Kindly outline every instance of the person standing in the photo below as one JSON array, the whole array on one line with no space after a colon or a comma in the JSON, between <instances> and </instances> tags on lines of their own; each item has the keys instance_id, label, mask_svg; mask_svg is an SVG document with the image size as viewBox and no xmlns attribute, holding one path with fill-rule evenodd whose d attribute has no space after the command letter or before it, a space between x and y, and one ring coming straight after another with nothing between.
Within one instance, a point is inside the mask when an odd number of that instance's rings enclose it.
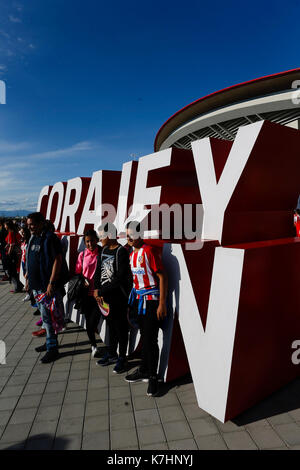
<instances>
[{"instance_id":1,"label":"person standing","mask_svg":"<svg viewBox=\"0 0 300 470\"><path fill-rule=\"evenodd\" d=\"M7 272L6 252L5 250L6 244L7 231L4 225L4 220L0 218L0 251L2 263L2 268L4 272L4 274L1 279L3 281L8 281L9 279Z\"/></svg>"},{"instance_id":2,"label":"person standing","mask_svg":"<svg viewBox=\"0 0 300 470\"><path fill-rule=\"evenodd\" d=\"M80 252L77 261L75 270L76 274L82 273L88 283L87 294L81 301L81 311L85 316L87 334L91 345L92 357L96 356L98 352L95 334L101 315L97 302L94 297L94 276L96 269L98 256L101 250L98 244L99 239L95 230L88 230L84 235L84 241L86 247L84 251Z\"/></svg>"},{"instance_id":3,"label":"person standing","mask_svg":"<svg viewBox=\"0 0 300 470\"><path fill-rule=\"evenodd\" d=\"M6 239L7 244L6 246L7 264L8 268L9 280L14 286L14 290L10 291L12 293L17 293L22 292L23 286L19 279L20 266L22 254L20 244L21 246L21 237L18 231L17 225L10 220L5 223L5 227L8 233Z\"/></svg>"},{"instance_id":4,"label":"person standing","mask_svg":"<svg viewBox=\"0 0 300 470\"><path fill-rule=\"evenodd\" d=\"M102 251L99 257L94 279L95 291L95 297L97 301L105 301L109 306L109 313L106 319L109 329L109 344L108 351L104 357L97 362L98 365L105 366L116 362L113 373L123 373L126 369L126 357L128 342L128 329L129 327L127 319L128 297L132 287L132 277L130 268L128 251L116 241L117 234L116 227L110 223L106 223L101 225L98 229L99 236L102 244ZM119 345L119 355L117 355L117 349Z\"/></svg>"},{"instance_id":5,"label":"person standing","mask_svg":"<svg viewBox=\"0 0 300 470\"><path fill-rule=\"evenodd\" d=\"M68 269L65 261L62 256L62 250L60 241L56 235L51 231L45 229L45 217L39 212L35 212L27 215L27 224L31 234L26 253L26 286L27 290L32 290L42 317L43 325L46 330L46 344L36 348L37 352L47 351L40 361L43 363L49 363L55 361L58 357L58 347L57 334L63 327L63 313L64 309L62 300L64 292L64 285L68 279Z\"/></svg>"},{"instance_id":6,"label":"person standing","mask_svg":"<svg viewBox=\"0 0 300 470\"><path fill-rule=\"evenodd\" d=\"M142 359L140 367L130 374L124 378L127 382L148 381L147 396L155 396L158 392L158 381L157 372L159 355L158 338L158 332L166 313L167 278L163 266L160 254L155 248L145 244L142 235L140 224L135 221L127 223L127 240L129 245L134 248L130 256L130 264L133 276L134 286L130 295L129 302L132 308L138 312L138 320L140 328L142 344Z\"/></svg>"}]
</instances>

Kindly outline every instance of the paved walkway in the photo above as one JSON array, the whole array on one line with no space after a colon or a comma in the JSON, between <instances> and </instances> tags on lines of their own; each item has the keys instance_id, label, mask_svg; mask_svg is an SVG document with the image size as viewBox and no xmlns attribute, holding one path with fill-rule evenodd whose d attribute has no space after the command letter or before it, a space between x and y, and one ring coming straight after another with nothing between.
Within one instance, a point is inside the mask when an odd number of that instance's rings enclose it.
<instances>
[{"instance_id":1,"label":"paved walkway","mask_svg":"<svg viewBox=\"0 0 300 470\"><path fill-rule=\"evenodd\" d=\"M85 330L70 322L66 331L59 335L61 357L54 364L44 365L39 362L41 355L35 352L34 348L42 343L44 339L36 339L31 336L36 318L30 305L22 302L24 294L10 294L8 283L0 282L0 339L6 342L7 356L7 365L0 365L0 449L129 449L149 449L153 450L184 449L300 449L300 379L294 382L242 415L233 422L223 424L198 408L192 382L190 377L169 385L163 385L161 396L154 398L146 397L146 383L129 384L124 381L124 375L113 374L113 366L103 368L96 365L95 359L91 359L90 350ZM137 366L137 361L130 361L130 368Z\"/></svg>"}]
</instances>

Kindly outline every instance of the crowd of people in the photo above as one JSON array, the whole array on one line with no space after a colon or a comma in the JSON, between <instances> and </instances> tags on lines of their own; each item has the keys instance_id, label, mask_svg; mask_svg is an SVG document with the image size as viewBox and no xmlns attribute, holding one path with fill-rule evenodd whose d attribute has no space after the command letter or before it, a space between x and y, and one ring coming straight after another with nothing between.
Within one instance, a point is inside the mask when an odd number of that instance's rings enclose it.
<instances>
[{"instance_id":1,"label":"crowd of people","mask_svg":"<svg viewBox=\"0 0 300 470\"><path fill-rule=\"evenodd\" d=\"M152 396L158 393L158 377L157 373L159 356L158 333L166 314L167 279L162 262L160 249L145 244L141 227L137 221L130 221L126 227L127 244L123 246L117 241L117 228L111 223L101 224L96 231L91 229L85 232L84 237L85 249L79 253L76 264L75 275L71 280L61 241L55 232L55 227L38 211L27 216L19 226L13 221L0 221L0 251L5 274L2 280L9 280L13 286L12 294L26 290L26 296L36 308L41 317L37 325L41 326L40 330L33 332L33 336L46 336L46 343L36 348L36 352L46 352L40 362L47 363L55 361L59 356L58 333L65 328L64 299L68 281L82 285L78 291L75 305L85 317L86 329L91 349L92 357L97 358L97 365L104 367L114 363L114 372L120 374L128 372L128 346L131 333L139 328L141 336L141 364L134 372L125 374L125 381L130 382L144 381L148 383L147 395ZM108 342L105 354L101 357L100 351L97 347L96 333L101 317L106 321L108 329ZM20 281L20 269L22 269L25 286Z\"/></svg>"}]
</instances>

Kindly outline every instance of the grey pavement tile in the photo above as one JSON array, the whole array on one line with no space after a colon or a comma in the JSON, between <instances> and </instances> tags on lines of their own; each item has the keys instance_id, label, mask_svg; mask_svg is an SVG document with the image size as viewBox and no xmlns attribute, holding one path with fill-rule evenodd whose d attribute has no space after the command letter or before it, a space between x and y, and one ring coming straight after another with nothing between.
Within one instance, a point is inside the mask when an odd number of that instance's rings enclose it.
<instances>
[{"instance_id":1,"label":"grey pavement tile","mask_svg":"<svg viewBox=\"0 0 300 470\"><path fill-rule=\"evenodd\" d=\"M88 378L89 374L89 372L88 368L80 370L72 369L71 369L69 377L69 380L77 380L84 379Z\"/></svg>"},{"instance_id":2,"label":"grey pavement tile","mask_svg":"<svg viewBox=\"0 0 300 470\"><path fill-rule=\"evenodd\" d=\"M233 422L232 421L228 421L224 423L223 423L217 420L214 421L216 425L222 433L229 432L231 432L245 430L245 427L243 426L239 426Z\"/></svg>"},{"instance_id":3,"label":"grey pavement tile","mask_svg":"<svg viewBox=\"0 0 300 470\"><path fill-rule=\"evenodd\" d=\"M116 450L117 449L132 446L137 446L138 442L135 428L127 428L129 429L116 430L112 430L111 433L111 445L112 449Z\"/></svg>"},{"instance_id":4,"label":"grey pavement tile","mask_svg":"<svg viewBox=\"0 0 300 470\"><path fill-rule=\"evenodd\" d=\"M136 425L139 427L151 425L156 424L161 424L160 421L160 417L158 413L157 409L148 409L146 410L137 410L135 411L135 415Z\"/></svg>"},{"instance_id":5,"label":"grey pavement tile","mask_svg":"<svg viewBox=\"0 0 300 470\"><path fill-rule=\"evenodd\" d=\"M43 394L45 387L45 383L38 383L34 384L27 384L23 392L23 396L37 394Z\"/></svg>"},{"instance_id":6,"label":"grey pavement tile","mask_svg":"<svg viewBox=\"0 0 300 470\"><path fill-rule=\"evenodd\" d=\"M198 450L197 445L194 439L184 439L180 440L168 441L168 443L170 450Z\"/></svg>"},{"instance_id":7,"label":"grey pavement tile","mask_svg":"<svg viewBox=\"0 0 300 470\"><path fill-rule=\"evenodd\" d=\"M55 393L46 393L44 394L41 402L41 406L46 406L62 404L64 397L64 392L57 392Z\"/></svg>"},{"instance_id":8,"label":"grey pavement tile","mask_svg":"<svg viewBox=\"0 0 300 470\"><path fill-rule=\"evenodd\" d=\"M11 410L9 411L0 411L0 426L6 426L6 425L8 422L11 416Z\"/></svg>"},{"instance_id":9,"label":"grey pavement tile","mask_svg":"<svg viewBox=\"0 0 300 470\"><path fill-rule=\"evenodd\" d=\"M52 449L54 437L52 436L47 437L42 439L30 439L27 441L25 449L28 450L50 450Z\"/></svg>"},{"instance_id":10,"label":"grey pavement tile","mask_svg":"<svg viewBox=\"0 0 300 470\"><path fill-rule=\"evenodd\" d=\"M51 372L51 373L48 380L50 382L66 381L68 378L68 372L64 371L59 371L61 372Z\"/></svg>"},{"instance_id":11,"label":"grey pavement tile","mask_svg":"<svg viewBox=\"0 0 300 470\"><path fill-rule=\"evenodd\" d=\"M168 450L169 448L167 443L166 442L162 442L160 443L151 444L143 445L141 446L141 450Z\"/></svg>"},{"instance_id":12,"label":"grey pavement tile","mask_svg":"<svg viewBox=\"0 0 300 470\"><path fill-rule=\"evenodd\" d=\"M0 450L10 450L8 451L15 450L24 450L25 445L26 441L15 442L9 443L2 443L0 440Z\"/></svg>"},{"instance_id":13,"label":"grey pavement tile","mask_svg":"<svg viewBox=\"0 0 300 470\"><path fill-rule=\"evenodd\" d=\"M4 398L0 398L0 411L5 411L14 409L17 403L18 399L18 397L8 397Z\"/></svg>"},{"instance_id":14,"label":"grey pavement tile","mask_svg":"<svg viewBox=\"0 0 300 470\"><path fill-rule=\"evenodd\" d=\"M49 373L37 374L36 375L35 373L31 375L28 380L28 384L34 384L45 383L48 381Z\"/></svg>"},{"instance_id":15,"label":"grey pavement tile","mask_svg":"<svg viewBox=\"0 0 300 470\"><path fill-rule=\"evenodd\" d=\"M81 379L83 380L79 380L69 381L67 385L67 391L87 390L88 385L87 379Z\"/></svg>"},{"instance_id":16,"label":"grey pavement tile","mask_svg":"<svg viewBox=\"0 0 300 470\"><path fill-rule=\"evenodd\" d=\"M7 383L9 382L9 378L7 377L0 377L0 389L6 385L6 384L10 385L14 385L12 384Z\"/></svg>"},{"instance_id":17,"label":"grey pavement tile","mask_svg":"<svg viewBox=\"0 0 300 470\"><path fill-rule=\"evenodd\" d=\"M139 450L139 448L138 444L133 446L118 447L118 450L131 451Z\"/></svg>"},{"instance_id":18,"label":"grey pavement tile","mask_svg":"<svg viewBox=\"0 0 300 470\"><path fill-rule=\"evenodd\" d=\"M186 420L182 421L175 421L164 423L163 427L168 441L174 441L193 438L193 434Z\"/></svg>"},{"instance_id":19,"label":"grey pavement tile","mask_svg":"<svg viewBox=\"0 0 300 470\"><path fill-rule=\"evenodd\" d=\"M66 388L66 383L61 381L62 382L50 382L46 385L45 392L46 393L64 392Z\"/></svg>"},{"instance_id":20,"label":"grey pavement tile","mask_svg":"<svg viewBox=\"0 0 300 470\"><path fill-rule=\"evenodd\" d=\"M48 436L55 436L55 434L57 426L57 420L53 420L51 421L47 421L35 422L33 425L29 435L30 439L39 439L43 438L41 436L46 434Z\"/></svg>"},{"instance_id":21,"label":"grey pavement tile","mask_svg":"<svg viewBox=\"0 0 300 470\"><path fill-rule=\"evenodd\" d=\"M112 399L109 404L110 408L110 413L112 414L126 412L130 412L132 411L132 407L131 400L125 399Z\"/></svg>"},{"instance_id":22,"label":"grey pavement tile","mask_svg":"<svg viewBox=\"0 0 300 470\"><path fill-rule=\"evenodd\" d=\"M99 389L88 390L87 397L87 401L90 402L102 400L108 400L108 388L97 388Z\"/></svg>"},{"instance_id":23,"label":"grey pavement tile","mask_svg":"<svg viewBox=\"0 0 300 470\"><path fill-rule=\"evenodd\" d=\"M132 395L137 397L138 396L145 396L147 391L147 383L139 382L141 383L136 383L130 384L130 387Z\"/></svg>"},{"instance_id":24,"label":"grey pavement tile","mask_svg":"<svg viewBox=\"0 0 300 470\"><path fill-rule=\"evenodd\" d=\"M176 393L168 393L162 396L159 396L155 398L157 405L160 408L170 406L179 406L180 404L177 397Z\"/></svg>"},{"instance_id":25,"label":"grey pavement tile","mask_svg":"<svg viewBox=\"0 0 300 470\"><path fill-rule=\"evenodd\" d=\"M64 400L64 404L86 403L85 402L87 394L86 390L81 390L79 391L70 391L66 392Z\"/></svg>"},{"instance_id":26,"label":"grey pavement tile","mask_svg":"<svg viewBox=\"0 0 300 470\"><path fill-rule=\"evenodd\" d=\"M80 450L81 446L82 436L77 434L78 435L65 435L62 437L57 437L54 442L54 445L53 449L56 450Z\"/></svg>"},{"instance_id":27,"label":"grey pavement tile","mask_svg":"<svg viewBox=\"0 0 300 470\"><path fill-rule=\"evenodd\" d=\"M276 431L285 442L290 446L294 446L300 444L300 426L295 423L288 423L290 424L286 424L276 425L274 428Z\"/></svg>"},{"instance_id":28,"label":"grey pavement tile","mask_svg":"<svg viewBox=\"0 0 300 470\"><path fill-rule=\"evenodd\" d=\"M58 420L61 410L61 406L59 405L51 405L53 406L48 406L40 407L36 416L35 420L36 422L49 421Z\"/></svg>"},{"instance_id":29,"label":"grey pavement tile","mask_svg":"<svg viewBox=\"0 0 300 470\"><path fill-rule=\"evenodd\" d=\"M109 434L106 430L98 433L90 433L83 436L82 443L82 449L85 450L109 450L110 447L109 442Z\"/></svg>"},{"instance_id":30,"label":"grey pavement tile","mask_svg":"<svg viewBox=\"0 0 300 470\"><path fill-rule=\"evenodd\" d=\"M87 402L86 406L85 415L86 417L93 416L99 416L103 415L108 414L109 409L108 406L109 405L108 400L103 400L99 401Z\"/></svg>"},{"instance_id":31,"label":"grey pavement tile","mask_svg":"<svg viewBox=\"0 0 300 470\"><path fill-rule=\"evenodd\" d=\"M31 408L38 407L41 400L42 395L28 395L20 398L17 405L17 409L26 408Z\"/></svg>"},{"instance_id":32,"label":"grey pavement tile","mask_svg":"<svg viewBox=\"0 0 300 470\"><path fill-rule=\"evenodd\" d=\"M284 446L284 442L283 442L272 428L264 427L260 428L256 428L249 431L251 436L259 448L260 449L270 449L278 447Z\"/></svg>"},{"instance_id":33,"label":"grey pavement tile","mask_svg":"<svg viewBox=\"0 0 300 470\"><path fill-rule=\"evenodd\" d=\"M292 420L299 421L300 421L300 408L297 409L289 411L289 415L294 419Z\"/></svg>"},{"instance_id":34,"label":"grey pavement tile","mask_svg":"<svg viewBox=\"0 0 300 470\"><path fill-rule=\"evenodd\" d=\"M246 431L235 431L237 432L228 433L224 433L223 437L227 445L230 450L253 450L257 449L257 447L249 435Z\"/></svg>"},{"instance_id":35,"label":"grey pavement tile","mask_svg":"<svg viewBox=\"0 0 300 470\"><path fill-rule=\"evenodd\" d=\"M28 377L27 375L23 376L24 375L20 375L18 376L11 376L7 383L7 386L22 385L23 385L28 381Z\"/></svg>"},{"instance_id":36,"label":"grey pavement tile","mask_svg":"<svg viewBox=\"0 0 300 470\"><path fill-rule=\"evenodd\" d=\"M8 386L4 387L0 395L0 398L7 397L16 397L20 396L23 390L24 386L25 385L11 385L13 386Z\"/></svg>"},{"instance_id":37,"label":"grey pavement tile","mask_svg":"<svg viewBox=\"0 0 300 470\"><path fill-rule=\"evenodd\" d=\"M189 422L190 426L195 437L209 435L218 434L219 432L218 428L212 418L208 416L209 417L198 418Z\"/></svg>"},{"instance_id":38,"label":"grey pavement tile","mask_svg":"<svg viewBox=\"0 0 300 470\"><path fill-rule=\"evenodd\" d=\"M248 431L249 430L257 428L269 427L270 425L270 424L267 419L262 419L246 424L245 427Z\"/></svg>"},{"instance_id":39,"label":"grey pavement tile","mask_svg":"<svg viewBox=\"0 0 300 470\"><path fill-rule=\"evenodd\" d=\"M208 417L209 415L206 411L202 410L197 404L187 404L183 403L182 406L183 409L186 416L188 420L200 418L204 417Z\"/></svg>"},{"instance_id":40,"label":"grey pavement tile","mask_svg":"<svg viewBox=\"0 0 300 470\"><path fill-rule=\"evenodd\" d=\"M272 425L283 424L293 423L295 420L288 414L290 413L284 413L276 415L268 418L268 422L272 424Z\"/></svg>"},{"instance_id":41,"label":"grey pavement tile","mask_svg":"<svg viewBox=\"0 0 300 470\"><path fill-rule=\"evenodd\" d=\"M227 450L227 446L222 438L219 434L213 434L215 435L204 436L200 436L196 437L197 447L198 445L199 450Z\"/></svg>"},{"instance_id":42,"label":"grey pavement tile","mask_svg":"<svg viewBox=\"0 0 300 470\"><path fill-rule=\"evenodd\" d=\"M159 409L159 411L160 417L163 423L174 421L184 421L185 419L185 415L181 407L179 406L166 406L168 407L163 407Z\"/></svg>"},{"instance_id":43,"label":"grey pavement tile","mask_svg":"<svg viewBox=\"0 0 300 470\"><path fill-rule=\"evenodd\" d=\"M109 430L109 422L108 415L99 415L97 416L93 416L87 417L85 418L83 434L98 432L101 431Z\"/></svg>"},{"instance_id":44,"label":"grey pavement tile","mask_svg":"<svg viewBox=\"0 0 300 470\"><path fill-rule=\"evenodd\" d=\"M188 390L186 391L182 391L184 392L178 391L176 392L179 400L180 400L181 403L190 404L197 403L196 395L195 394L194 390Z\"/></svg>"},{"instance_id":45,"label":"grey pavement tile","mask_svg":"<svg viewBox=\"0 0 300 470\"><path fill-rule=\"evenodd\" d=\"M80 347L76 348L76 344L75 346L75 353L73 357L73 361L78 362L87 361L85 362L90 362L91 358L91 350L89 345L86 345L84 348Z\"/></svg>"},{"instance_id":46,"label":"grey pavement tile","mask_svg":"<svg viewBox=\"0 0 300 470\"><path fill-rule=\"evenodd\" d=\"M71 367L71 372L82 370L86 371L88 367L87 366L87 361L83 361L81 362L77 362L72 364Z\"/></svg>"},{"instance_id":47,"label":"grey pavement tile","mask_svg":"<svg viewBox=\"0 0 300 470\"><path fill-rule=\"evenodd\" d=\"M61 414L61 418L62 420L66 420L71 418L75 418L84 416L84 408L85 408L84 404L78 403L74 403L76 404L64 404L62 408Z\"/></svg>"},{"instance_id":48,"label":"grey pavement tile","mask_svg":"<svg viewBox=\"0 0 300 470\"><path fill-rule=\"evenodd\" d=\"M106 378L99 377L101 378L96 378L89 380L88 385L89 389L96 389L106 387L108 386L108 382Z\"/></svg>"},{"instance_id":49,"label":"grey pavement tile","mask_svg":"<svg viewBox=\"0 0 300 470\"><path fill-rule=\"evenodd\" d=\"M14 367L10 367L7 365L1 365L1 377L7 377L11 375L15 370L15 368Z\"/></svg>"},{"instance_id":50,"label":"grey pavement tile","mask_svg":"<svg viewBox=\"0 0 300 470\"><path fill-rule=\"evenodd\" d=\"M120 386L122 387L116 387L110 388L109 395L111 399L117 399L122 398L120 399L128 398L129 400L130 396L131 396L129 387L125 386Z\"/></svg>"},{"instance_id":51,"label":"grey pavement tile","mask_svg":"<svg viewBox=\"0 0 300 470\"><path fill-rule=\"evenodd\" d=\"M141 446L143 445L159 443L167 441L166 440L166 439L163 429L161 425L150 425L148 426L140 427L137 429L138 433L139 442Z\"/></svg>"},{"instance_id":52,"label":"grey pavement tile","mask_svg":"<svg viewBox=\"0 0 300 470\"><path fill-rule=\"evenodd\" d=\"M29 433L31 427L31 423L24 423L22 424L9 424L6 428L1 438L1 443L10 442L18 442L26 439Z\"/></svg>"},{"instance_id":53,"label":"grey pavement tile","mask_svg":"<svg viewBox=\"0 0 300 470\"><path fill-rule=\"evenodd\" d=\"M56 436L61 436L75 434L82 434L83 427L83 423L84 419L83 416L82 417L76 418L72 418L64 420L60 420L60 421L57 428Z\"/></svg>"},{"instance_id":54,"label":"grey pavement tile","mask_svg":"<svg viewBox=\"0 0 300 470\"><path fill-rule=\"evenodd\" d=\"M14 375L27 375L29 376L32 370L33 366L33 365L30 367L18 367L14 369Z\"/></svg>"},{"instance_id":55,"label":"grey pavement tile","mask_svg":"<svg viewBox=\"0 0 300 470\"><path fill-rule=\"evenodd\" d=\"M32 423L34 419L37 412L37 408L25 408L23 409L16 409L13 414L10 420L10 424Z\"/></svg>"},{"instance_id":56,"label":"grey pavement tile","mask_svg":"<svg viewBox=\"0 0 300 470\"><path fill-rule=\"evenodd\" d=\"M52 370L53 373L60 372L68 372L70 369L70 363L60 363L60 361L56 361L53 365Z\"/></svg>"},{"instance_id":57,"label":"grey pavement tile","mask_svg":"<svg viewBox=\"0 0 300 470\"><path fill-rule=\"evenodd\" d=\"M133 428L135 427L135 423L133 413L129 412L131 413L122 413L112 414L110 418L110 426L111 430L116 430L129 428Z\"/></svg>"},{"instance_id":58,"label":"grey pavement tile","mask_svg":"<svg viewBox=\"0 0 300 470\"><path fill-rule=\"evenodd\" d=\"M154 409L152 408L156 409L156 403L154 398L153 397L143 396L139 396L137 397L133 397L133 398L134 409L137 410Z\"/></svg>"}]
</instances>

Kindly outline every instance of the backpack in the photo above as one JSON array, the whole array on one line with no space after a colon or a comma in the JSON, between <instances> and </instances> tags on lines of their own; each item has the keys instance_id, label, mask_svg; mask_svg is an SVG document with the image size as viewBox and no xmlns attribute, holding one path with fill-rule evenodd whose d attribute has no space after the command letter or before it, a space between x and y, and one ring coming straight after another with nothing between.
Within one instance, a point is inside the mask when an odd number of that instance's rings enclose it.
<instances>
[{"instance_id":1,"label":"backpack","mask_svg":"<svg viewBox=\"0 0 300 470\"><path fill-rule=\"evenodd\" d=\"M74 307L77 309L81 307L82 303L82 301L86 298L88 294L88 290L86 286L85 279L85 278L82 273L73 276L70 280L68 286L68 290L67 295L68 301L74 301L75 299L75 303ZM82 264L82 270L83 268L84 252L83 251Z\"/></svg>"}]
</instances>

